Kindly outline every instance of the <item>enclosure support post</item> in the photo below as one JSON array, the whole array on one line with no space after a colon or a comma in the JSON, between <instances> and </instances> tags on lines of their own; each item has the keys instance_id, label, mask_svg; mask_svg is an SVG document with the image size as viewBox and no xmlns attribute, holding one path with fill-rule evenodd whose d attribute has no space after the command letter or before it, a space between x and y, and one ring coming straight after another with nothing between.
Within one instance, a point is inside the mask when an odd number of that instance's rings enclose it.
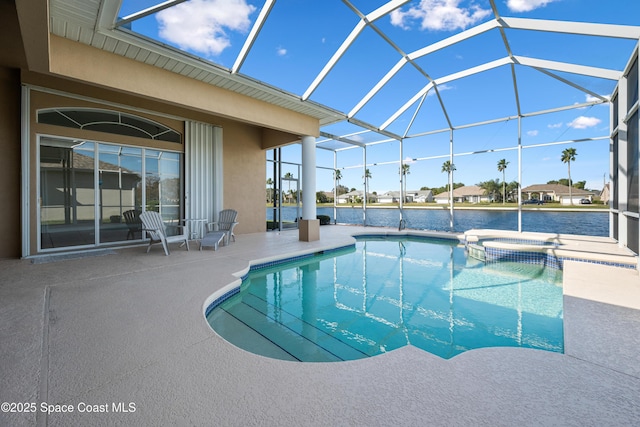
<instances>
[{"instance_id":1,"label":"enclosure support post","mask_svg":"<svg viewBox=\"0 0 640 427\"><path fill-rule=\"evenodd\" d=\"M450 214L450 231L454 231L454 203L453 190L454 192L453 183L454 179L453 178L453 167L449 174L449 192ZM453 147L454 139L453 128L450 131L450 151L449 156L450 164L453 166L454 162L453 161Z\"/></svg>"},{"instance_id":2,"label":"enclosure support post","mask_svg":"<svg viewBox=\"0 0 640 427\"><path fill-rule=\"evenodd\" d=\"M518 178L518 232L522 232L522 191L521 193L522 185L522 149L521 126L521 116L518 116Z\"/></svg>"},{"instance_id":3,"label":"enclosure support post","mask_svg":"<svg viewBox=\"0 0 640 427\"><path fill-rule=\"evenodd\" d=\"M304 136L302 140L302 200L303 204L302 209L302 219L299 225L299 240L304 241L312 241L319 240L319 221L316 215L316 156L315 137L311 136Z\"/></svg>"},{"instance_id":4,"label":"enclosure support post","mask_svg":"<svg viewBox=\"0 0 640 427\"><path fill-rule=\"evenodd\" d=\"M334 169L333 175L334 183L334 193L333 212L334 224L337 224L337 202L339 190L338 192L337 166L337 152L335 151L333 152L334 158L334 165L333 169Z\"/></svg>"},{"instance_id":5,"label":"enclosure support post","mask_svg":"<svg viewBox=\"0 0 640 427\"><path fill-rule=\"evenodd\" d=\"M400 217L399 226L398 230L400 231L405 228L406 224L405 223L403 212L403 207L405 198L404 189L404 180L405 178L403 172L404 161L403 160L403 139L399 140L400 152L399 151L400 158L399 166L400 186L400 190L399 211Z\"/></svg>"},{"instance_id":6,"label":"enclosure support post","mask_svg":"<svg viewBox=\"0 0 640 427\"><path fill-rule=\"evenodd\" d=\"M363 149L363 168L364 192L362 209L363 217L363 226L366 226L366 219L367 215L366 211L367 199L367 190L368 192L367 183L367 170L366 145L362 147Z\"/></svg>"}]
</instances>

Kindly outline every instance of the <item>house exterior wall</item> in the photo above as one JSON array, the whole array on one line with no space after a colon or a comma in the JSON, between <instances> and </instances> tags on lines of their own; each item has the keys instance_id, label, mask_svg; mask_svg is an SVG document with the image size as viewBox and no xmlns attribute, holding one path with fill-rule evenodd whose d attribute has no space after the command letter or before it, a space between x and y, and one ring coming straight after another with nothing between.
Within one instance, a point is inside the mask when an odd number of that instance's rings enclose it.
<instances>
[{"instance_id":1,"label":"house exterior wall","mask_svg":"<svg viewBox=\"0 0 640 427\"><path fill-rule=\"evenodd\" d=\"M181 115L211 122L223 129L223 208L232 208L239 212L239 223L234 232L240 234L265 231L266 217L263 197L264 177L266 173L266 159L265 152L262 148L262 129L253 125L200 113L194 114L187 111L180 111ZM36 152L38 134L60 135L100 141L142 146L184 152L184 145L163 141L152 141L130 137L36 123L36 111L41 108L74 106L79 107L108 108L143 116L160 122L182 133L184 132L184 122L173 118L136 111L141 105L148 106L146 102L133 102L131 109L117 108L109 104L101 104L98 99L95 102L64 95L54 94L33 90L31 98L31 147L30 174L31 182L35 183L38 179ZM32 210L30 217L31 248L36 248L38 235L36 210ZM30 202L32 206L37 206L37 188L34 184L31 188ZM100 91L93 91L90 86L82 92L97 96ZM78 85L61 84L64 89L81 89ZM49 81L50 89L57 90L58 86L55 81ZM27 78L27 83L34 80ZM16 143L19 147L19 136ZM31 254L37 253L32 249Z\"/></svg>"},{"instance_id":2,"label":"house exterior wall","mask_svg":"<svg viewBox=\"0 0 640 427\"><path fill-rule=\"evenodd\" d=\"M224 187L223 193L224 207L238 210L238 224L234 230L235 234L262 232L266 231L266 213L264 196L266 169L266 154L261 147L261 132L259 128L229 121L220 121L223 129Z\"/></svg>"},{"instance_id":3,"label":"house exterior wall","mask_svg":"<svg viewBox=\"0 0 640 427\"><path fill-rule=\"evenodd\" d=\"M587 199L591 200L591 196L572 196L571 198L567 195L565 196L559 196L560 202L563 205L579 205L581 200L583 199Z\"/></svg>"},{"instance_id":4,"label":"house exterior wall","mask_svg":"<svg viewBox=\"0 0 640 427\"><path fill-rule=\"evenodd\" d=\"M51 35L50 45L51 73L73 79L144 97L161 100L173 105L255 125L264 126L292 134L319 136L318 120L311 117L229 91L143 63L110 53L79 43Z\"/></svg>"},{"instance_id":5,"label":"house exterior wall","mask_svg":"<svg viewBox=\"0 0 640 427\"><path fill-rule=\"evenodd\" d=\"M126 106L113 104L110 98L106 99L102 90L97 90L91 86L24 72L20 83L39 88L30 90L28 98L29 112L29 173L30 188L28 202L31 207L29 214L29 255L35 255L37 251L39 234L38 225L38 216L49 212L38 211L38 186L39 176L37 152L38 144L38 135L50 135L102 142L167 150L184 153L184 144L164 141L157 141L129 136L84 130L39 123L37 121L37 114L38 110L58 107L107 109L144 117L166 125L184 135L184 121L169 117L162 114L153 114L139 110L144 103L129 99L130 104ZM84 197L88 197L84 204L89 206L93 205L93 190L89 190ZM93 217L92 208L85 208L84 216ZM84 190L79 190L78 196L83 197ZM94 183L90 182L85 187L92 187ZM20 146L20 137L17 141Z\"/></svg>"},{"instance_id":6,"label":"house exterior wall","mask_svg":"<svg viewBox=\"0 0 640 427\"><path fill-rule=\"evenodd\" d=\"M30 253L34 255L38 236L37 221L38 217L36 185L32 185L25 205L29 210L26 220L27 230L22 234L21 194L22 175L27 174L31 183L36 183L38 178L36 150L30 149L30 156L26 161L29 170L23 170L21 153L22 131L22 86L31 88L30 109L25 120L31 132L26 137L31 148L37 146L37 134L60 135L98 141L184 151L184 145L159 141L140 140L130 137L36 123L36 109L47 107L95 107L127 112L159 121L184 134L184 121L193 121L210 124L223 129L223 207L239 210L239 224L235 230L236 234L265 231L264 186L267 149L295 142L305 135L317 136L319 132L318 119L229 91L174 73L49 34L46 25L38 25L38 31L24 33L33 36L23 41L15 4L4 4L0 6L0 34L7 43L0 52L0 146L3 154L0 158L0 191L3 207L0 211L0 258L14 258L24 254L22 241L28 230ZM25 16L41 16L46 7ZM46 13L37 22L46 23Z\"/></svg>"}]
</instances>

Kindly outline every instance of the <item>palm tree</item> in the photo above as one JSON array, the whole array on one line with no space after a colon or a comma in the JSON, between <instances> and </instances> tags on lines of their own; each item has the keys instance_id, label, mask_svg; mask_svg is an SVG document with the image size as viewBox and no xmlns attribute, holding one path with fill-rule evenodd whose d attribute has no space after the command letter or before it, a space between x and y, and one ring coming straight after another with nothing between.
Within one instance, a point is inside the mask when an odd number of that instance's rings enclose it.
<instances>
[{"instance_id":1,"label":"palm tree","mask_svg":"<svg viewBox=\"0 0 640 427\"><path fill-rule=\"evenodd\" d=\"M373 177L372 176L369 169L365 169L364 180L365 180L364 185L365 183L364 194L365 200L368 200L368 180Z\"/></svg>"},{"instance_id":2,"label":"palm tree","mask_svg":"<svg viewBox=\"0 0 640 427\"><path fill-rule=\"evenodd\" d=\"M492 200L496 199L496 194L499 194L500 190L500 184L498 179L494 179L496 180L490 180L483 182L478 183L477 186L478 186L485 190L485 194L490 195Z\"/></svg>"},{"instance_id":3,"label":"palm tree","mask_svg":"<svg viewBox=\"0 0 640 427\"><path fill-rule=\"evenodd\" d=\"M404 192L403 194L406 202L406 190L407 186L406 179L406 175L410 174L410 165L408 164L404 164L404 162L401 166L400 172L403 177L402 181L404 186Z\"/></svg>"},{"instance_id":4,"label":"palm tree","mask_svg":"<svg viewBox=\"0 0 640 427\"><path fill-rule=\"evenodd\" d=\"M341 175L341 171L339 169L335 169L334 172L334 176L336 191L336 196L339 195L339 191L340 187L339 184L342 177Z\"/></svg>"},{"instance_id":5,"label":"palm tree","mask_svg":"<svg viewBox=\"0 0 640 427\"><path fill-rule=\"evenodd\" d=\"M288 184L288 193L287 199L292 199L292 196L290 187L291 181L293 178L293 176L291 172L287 172L284 176L284 179L287 180Z\"/></svg>"},{"instance_id":6,"label":"palm tree","mask_svg":"<svg viewBox=\"0 0 640 427\"><path fill-rule=\"evenodd\" d=\"M266 183L269 188L269 198L268 202L269 200L270 202L273 197L273 193L271 189L271 185L272 186L274 182L273 182L272 178L268 178L266 181Z\"/></svg>"},{"instance_id":7,"label":"palm tree","mask_svg":"<svg viewBox=\"0 0 640 427\"><path fill-rule=\"evenodd\" d=\"M563 149L561 159L563 163L567 163L568 167L569 190L570 204L573 205L572 190L572 183L571 178L570 165L571 161L575 161L576 159L577 153L575 148L568 148L564 150Z\"/></svg>"},{"instance_id":8,"label":"palm tree","mask_svg":"<svg viewBox=\"0 0 640 427\"><path fill-rule=\"evenodd\" d=\"M498 162L497 167L499 172L502 172L503 176L503 204L505 203L506 199L506 186L505 175L505 171L509 162L506 161L506 159L502 159Z\"/></svg>"},{"instance_id":9,"label":"palm tree","mask_svg":"<svg viewBox=\"0 0 640 427\"><path fill-rule=\"evenodd\" d=\"M449 176L452 172L456 170L456 168L454 164L449 160L448 160L443 163L441 172L447 172ZM452 191L451 186L452 185L448 184L449 190L450 193ZM450 179L448 179L449 183Z\"/></svg>"}]
</instances>

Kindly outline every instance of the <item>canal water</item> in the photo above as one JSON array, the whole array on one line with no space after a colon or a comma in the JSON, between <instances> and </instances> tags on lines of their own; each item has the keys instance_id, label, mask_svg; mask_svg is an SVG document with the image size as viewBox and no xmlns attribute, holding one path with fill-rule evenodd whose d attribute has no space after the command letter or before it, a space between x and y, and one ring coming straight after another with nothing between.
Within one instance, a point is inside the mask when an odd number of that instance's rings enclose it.
<instances>
[{"instance_id":1,"label":"canal water","mask_svg":"<svg viewBox=\"0 0 640 427\"><path fill-rule=\"evenodd\" d=\"M605 210L596 212L588 211L550 211L546 210L536 211L527 210L522 212L522 223L523 231L601 236L609 236L609 212ZM518 217L517 211L488 210L455 210L453 231L460 232L475 228L508 230L517 231ZM450 218L448 210L440 209L408 209L404 208L405 227L411 229L442 231L450 231ZM366 225L397 228L399 224L399 208L368 208ZM363 225L362 208L337 208L337 223ZM295 221L298 210L294 207L283 207L283 221ZM333 207L317 207L317 215L328 215L334 223ZM271 220L273 216L273 208L267 208L267 220Z\"/></svg>"}]
</instances>

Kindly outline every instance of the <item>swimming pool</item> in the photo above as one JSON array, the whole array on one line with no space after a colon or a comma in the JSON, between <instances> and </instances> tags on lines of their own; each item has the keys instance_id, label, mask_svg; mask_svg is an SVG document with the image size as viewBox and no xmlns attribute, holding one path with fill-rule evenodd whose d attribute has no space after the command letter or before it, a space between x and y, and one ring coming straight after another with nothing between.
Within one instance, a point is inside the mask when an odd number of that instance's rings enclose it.
<instances>
[{"instance_id":1,"label":"swimming pool","mask_svg":"<svg viewBox=\"0 0 640 427\"><path fill-rule=\"evenodd\" d=\"M373 356L408 345L412 345L446 359L475 348L499 346L525 347L563 352L563 342L561 271L537 265L506 262L485 264L467 256L464 248L455 241L417 237L360 238L354 246L275 265L262 266L251 271L243 281L239 292L216 305L207 315L208 322L217 333L238 347L264 356L288 360L311 361L330 361L353 360Z\"/></svg>"}]
</instances>

